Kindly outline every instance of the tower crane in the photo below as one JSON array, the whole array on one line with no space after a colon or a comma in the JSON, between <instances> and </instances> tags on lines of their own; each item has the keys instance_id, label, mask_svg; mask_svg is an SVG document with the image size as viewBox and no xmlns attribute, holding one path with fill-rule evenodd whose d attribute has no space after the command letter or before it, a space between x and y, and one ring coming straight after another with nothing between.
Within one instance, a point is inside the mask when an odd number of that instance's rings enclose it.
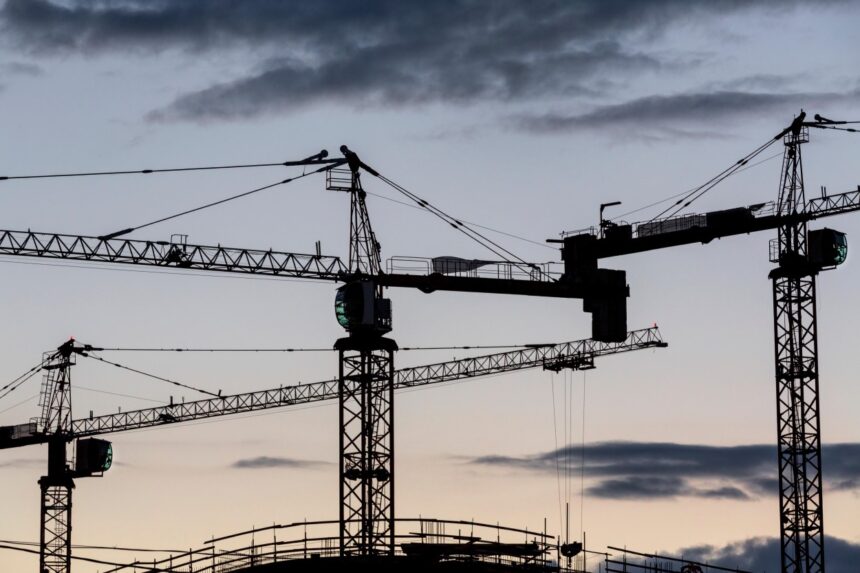
<instances>
[{"instance_id":1,"label":"tower crane","mask_svg":"<svg viewBox=\"0 0 860 573\"><path fill-rule=\"evenodd\" d=\"M860 210L860 185L855 191L806 199L804 186L801 147L809 141L809 129L841 129L847 122L829 120L818 115L810 122L803 111L767 144L782 141L784 145L781 177L777 201L702 214L688 214L630 224L603 220L602 211L600 230L591 230L552 240L561 243L567 274L595 268L601 259L696 243L708 243L715 239L777 228L778 237L770 242L770 262L777 265L769 274L773 289L781 547L781 570L785 573L825 573L822 495L816 295L816 275L844 263L847 253L847 241L844 234L828 228L808 230L808 223L819 219ZM679 211L688 204L683 202L695 195L677 201ZM735 165L739 168L748 163L746 157Z\"/></svg>"},{"instance_id":2,"label":"tower crane","mask_svg":"<svg viewBox=\"0 0 860 573\"><path fill-rule=\"evenodd\" d=\"M340 399L339 379L275 388L142 409L76 419L72 418L71 372L77 357L90 355L102 349L70 340L45 356L40 366L46 371L42 415L37 421L0 428L0 450L40 444L48 444L48 472L39 482L42 493L40 551L40 571L68 573L71 557L72 493L75 479L102 474L110 468L113 456L111 443L95 436L189 422L204 419ZM522 349L394 370L392 387L394 391L539 367L550 370L595 368L594 358L637 350L667 346L656 327L630 332L622 343L606 343L589 339L550 345L534 345ZM67 448L68 443L74 443L76 454L73 467L69 463Z\"/></svg>"},{"instance_id":3,"label":"tower crane","mask_svg":"<svg viewBox=\"0 0 860 573\"><path fill-rule=\"evenodd\" d=\"M394 550L394 462L393 409L395 341L385 336L392 328L391 301L383 296L385 287L415 288L424 292L449 291L583 299L583 310L592 314L592 337L596 342L621 343L627 339L626 310L627 287L625 271L584 267L555 277L534 264L507 261L499 264L499 272L490 278L458 267L414 275L383 271L380 245L371 226L360 175L364 173L392 183L348 148L341 145L342 159L326 159L326 151L301 161L284 162L289 166L311 165L326 173L326 189L346 193L350 196L350 235L348 264L337 257L262 250L238 249L158 241L143 241L121 238L135 227L96 237L0 230L0 255L124 264L322 280L342 283L335 296L335 317L348 334L334 343L339 355L338 389L340 438L340 550L343 555L392 555ZM43 483L43 499L62 491L70 500L71 484L64 478ZM63 499L51 499L46 507L63 508ZM467 226L454 219L449 224L461 229ZM66 528L59 510L57 528ZM73 354L61 354L57 360L71 360ZM50 573L66 571L60 563ZM3 176L0 181L28 178ZM67 368L57 365L56 372L67 372ZM135 173L153 173L159 170L144 170ZM53 519L43 510L44 519ZM65 383L58 378L56 388Z\"/></svg>"}]
</instances>

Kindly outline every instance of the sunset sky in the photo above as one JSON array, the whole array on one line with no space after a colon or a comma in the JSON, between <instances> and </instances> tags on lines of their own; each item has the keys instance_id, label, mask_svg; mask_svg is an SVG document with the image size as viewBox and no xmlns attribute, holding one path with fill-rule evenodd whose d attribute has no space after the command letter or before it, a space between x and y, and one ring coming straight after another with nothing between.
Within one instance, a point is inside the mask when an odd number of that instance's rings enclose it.
<instances>
[{"instance_id":1,"label":"sunset sky","mask_svg":"<svg viewBox=\"0 0 860 573\"><path fill-rule=\"evenodd\" d=\"M648 220L669 204L664 201L704 182L778 133L801 109L835 119L860 120L859 3L848 1L622 0L560 1L364 1L0 0L0 176L286 161L347 145L383 174L532 262L560 262L558 249L544 240L596 224L601 202L623 201L606 213L629 221ZM688 555L770 573L779 565L772 301L767 233L603 261L603 266L628 271L630 329L658 324L670 347L602 358L594 371L557 375L535 370L399 394L396 407L398 515L486 521L559 532L560 490L571 489L572 532L585 528L591 550L610 545ZM74 544L187 549L211 537L262 525L337 517L337 407L326 404L113 435L116 464L103 478L79 479L74 496ZM332 284L1 258L0 387L69 337L98 346L151 347L329 348L344 333L334 320ZM828 572L849 573L860 560L860 389L856 378L859 267L853 252L860 216L850 215L817 223L848 233L850 255L843 268L820 275L818 316ZM272 168L144 176L0 181L0 229L103 235L296 175L298 170ZM349 205L346 194L326 192L324 177L316 176L139 231L130 238L164 240L179 232L194 243L311 253L319 240L324 254L348 256ZM517 345L588 338L591 320L576 300L392 290L395 339L403 346ZM106 358L211 391L234 393L330 378L337 373L336 353L162 354L115 352ZM495 258L376 179L366 178L367 204L384 256ZM72 374L77 418L203 396L82 359ZM45 472L46 448L0 451L0 540L38 541L39 477ZM860 185L860 133L821 132L804 149L807 195L848 191ZM692 205L701 213L776 199L782 146L774 146L757 162ZM0 425L20 424L38 415L39 377L0 400ZM570 483L560 483L555 466L568 409L573 447L587 443L583 484L576 454ZM397 367L465 357L476 351L400 351ZM0 571L36 571L35 557L0 549ZM89 552L109 560L133 559L134 554ZM100 568L78 562L73 571L91 573Z\"/></svg>"}]
</instances>

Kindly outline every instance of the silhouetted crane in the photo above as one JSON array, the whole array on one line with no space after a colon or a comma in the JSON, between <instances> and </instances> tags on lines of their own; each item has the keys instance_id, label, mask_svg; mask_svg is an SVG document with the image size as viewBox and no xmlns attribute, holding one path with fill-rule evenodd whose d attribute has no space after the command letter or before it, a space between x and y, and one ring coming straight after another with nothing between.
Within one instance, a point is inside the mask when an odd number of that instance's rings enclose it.
<instances>
[{"instance_id":1,"label":"silhouetted crane","mask_svg":"<svg viewBox=\"0 0 860 573\"><path fill-rule=\"evenodd\" d=\"M223 396L73 420L71 405L71 371L77 356L86 356L101 349L69 340L47 355L41 366L47 373L43 393L43 414L38 420L14 426L0 427L0 450L40 444L49 445L48 472L40 481L42 492L42 517L41 556L42 570L67 572L71 553L72 492L75 479L102 474L111 467L113 452L110 442L93 437L114 433L188 422L204 419L339 399L341 382L337 379ZM539 367L549 370L594 368L594 358L637 350L666 346L657 327L630 332L625 342L613 343L584 340L533 347L396 370L393 377L393 391ZM75 443L75 467L70 466L67 451L68 443Z\"/></svg>"},{"instance_id":2,"label":"silhouetted crane","mask_svg":"<svg viewBox=\"0 0 860 573\"><path fill-rule=\"evenodd\" d=\"M832 269L844 262L847 255L847 241L844 234L828 228L808 231L807 224L814 220L860 210L860 188L850 192L807 199L804 188L801 146L809 141L809 128L829 129L848 123L829 120L817 115L815 121L808 122L802 111L793 122L765 145L782 140L785 146L778 201L702 214L686 214L634 224L608 222L602 219L600 228L562 238L566 274L572 275L595 268L601 259L696 243L706 243L719 238L773 229L778 229L778 238L770 242L770 262L777 265L769 274L773 287L779 471L779 488L782 572L787 573L824 573L824 546L818 385L818 362L815 279L819 272ZM678 212L698 196L692 193L676 202ZM746 157L729 170L743 167L749 162Z\"/></svg>"},{"instance_id":3,"label":"silhouetted crane","mask_svg":"<svg viewBox=\"0 0 860 573\"><path fill-rule=\"evenodd\" d=\"M325 159L325 152L301 161L286 162L282 165L314 165L327 174L327 189L350 194L350 236L348 265L336 257L257 250L191 245L184 242L140 241L121 238L135 227L96 237L0 230L0 255L22 256L106 263L115 263L322 280L345 283L336 290L335 317L349 334L334 344L339 354L338 396L340 409L340 550L343 555L392 555L394 550L394 484L393 393L396 386L393 356L398 344L385 336L392 328L391 303L383 294L384 287L416 288L424 292L451 291L583 299L583 309L592 314L592 338L599 343L623 343L627 341L626 308L627 287L625 271L592 268L554 277L537 265L509 259L493 265L493 272L478 274L472 266L443 273L434 268L423 274L403 274L383 271L380 247L372 229L361 181L362 171L391 183L343 145L343 159ZM51 573L65 573L69 545L67 516L71 510L71 483L69 474L59 469L60 460L66 460L66 441L58 438L49 449L56 461L41 482L43 495L43 550L54 557L46 569ZM63 397L69 382L64 379L75 353L74 345L62 347L49 361L56 374L50 383L54 393L50 431L65 431L71 421ZM468 228L460 221L448 220L456 229ZM173 414L164 411L160 423L167 423ZM146 170L133 173L151 173L159 170Z\"/></svg>"}]
</instances>

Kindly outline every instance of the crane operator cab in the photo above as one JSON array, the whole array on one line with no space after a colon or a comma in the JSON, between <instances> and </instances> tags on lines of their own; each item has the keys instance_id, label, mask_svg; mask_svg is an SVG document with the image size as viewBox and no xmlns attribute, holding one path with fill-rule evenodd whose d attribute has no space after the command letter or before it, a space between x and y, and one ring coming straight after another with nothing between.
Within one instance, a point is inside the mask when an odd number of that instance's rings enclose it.
<instances>
[{"instance_id":1,"label":"crane operator cab","mask_svg":"<svg viewBox=\"0 0 860 573\"><path fill-rule=\"evenodd\" d=\"M337 289L335 301L335 313L338 323L346 330L352 334L367 334L382 335L392 330L392 317L391 300L378 295L376 285L370 279L362 279L348 283Z\"/></svg>"},{"instance_id":2,"label":"crane operator cab","mask_svg":"<svg viewBox=\"0 0 860 573\"><path fill-rule=\"evenodd\" d=\"M846 234L829 228L824 228L810 231L808 235L808 255L810 262L818 268L824 270L831 269L844 263L847 258L848 245Z\"/></svg>"}]
</instances>

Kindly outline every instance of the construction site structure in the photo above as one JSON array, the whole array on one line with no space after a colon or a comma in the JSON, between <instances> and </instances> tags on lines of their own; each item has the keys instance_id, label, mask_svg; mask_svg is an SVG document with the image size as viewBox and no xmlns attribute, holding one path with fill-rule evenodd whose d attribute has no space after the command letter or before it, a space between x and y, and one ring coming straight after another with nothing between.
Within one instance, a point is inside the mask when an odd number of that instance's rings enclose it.
<instances>
[{"instance_id":1,"label":"construction site structure","mask_svg":"<svg viewBox=\"0 0 860 573\"><path fill-rule=\"evenodd\" d=\"M72 369L78 357L89 357L102 349L70 340L44 357L43 416L28 423L0 428L0 450L40 444L48 444L48 474L40 480L42 491L40 571L68 572L71 561L72 492L75 478L101 475L111 467L113 451L109 441L94 437L119 432L191 422L198 420L339 399L343 410L344 394L342 378L178 403L138 410L74 419L71 410ZM657 327L630 332L624 343L606 343L589 339L558 344L538 345L521 349L395 370L390 377L393 381L389 398L393 405L393 391L534 368L549 370L595 368L594 358L632 351L666 346ZM348 556L358 541L348 534L370 526L360 515L340 518L337 523L343 525L336 546L339 553ZM353 466L340 463L341 485L346 471L365 462L361 457L363 449L376 451L366 444L358 443L347 449L341 443L341 450L351 454ZM70 464L66 446L74 443L74 463ZM392 548L396 548L397 540L392 534L389 539ZM357 389L355 400L363 400L362 389ZM389 455L395 454L391 440ZM385 524L394 528L393 520ZM362 483L353 477L350 481Z\"/></svg>"},{"instance_id":2,"label":"construction site structure","mask_svg":"<svg viewBox=\"0 0 860 573\"><path fill-rule=\"evenodd\" d=\"M619 223L604 220L601 213L601 229L577 233L561 238L567 273L575 273L582 268L595 268L601 259L696 243L704 243L730 236L777 229L778 237L770 243L770 262L778 265L768 274L772 282L775 349L775 359L781 547L782 573L825 573L821 460L817 327L815 278L820 272L836 268L847 259L847 240L845 234L828 228L808 230L808 222L860 210L860 189L828 196L823 187L821 197L807 199L804 186L801 147L809 141L809 128L830 129L843 123L817 117L809 122L802 111L790 125L773 138L785 146L777 201L701 214L687 214L635 224Z\"/></svg>"},{"instance_id":3,"label":"construction site structure","mask_svg":"<svg viewBox=\"0 0 860 573\"><path fill-rule=\"evenodd\" d=\"M371 228L361 184L362 172L386 180L344 146L343 159L333 160L326 167L328 189L350 194L350 252L348 265L334 257L157 242L124 240L118 237L134 229L97 237L0 231L0 254L58 259L130 264L322 279L344 283L336 295L336 316L349 335L337 342L340 358L338 387L341 409L341 517L340 546L345 555L391 555L393 551L393 354L398 346L384 335L391 330L391 304L382 294L385 287L417 288L427 293L440 290L583 299L583 309L592 314L592 337L599 342L619 342L626 338L626 299L628 295L625 271L598 268L599 259L648 251L771 229L779 230L771 259L778 267L772 271L777 380L782 560L783 573L824 573L824 561L815 304L815 277L821 271L836 267L846 259L847 245L844 234L831 229L807 230L807 224L812 220L860 210L860 190L806 200L800 151L810 128L832 129L841 123L818 117L808 122L803 112L772 140L785 146L778 201L695 215L674 216L631 225L604 220L602 205L600 228L563 237L560 241L564 272L556 276L543 271L539 265L507 260L494 263L500 270L494 275L479 274L485 261L432 260L426 273L383 272L379 245ZM456 229L464 224L456 220L451 223Z\"/></svg>"},{"instance_id":4,"label":"construction site structure","mask_svg":"<svg viewBox=\"0 0 860 573\"><path fill-rule=\"evenodd\" d=\"M538 266L507 260L508 273L487 277L469 273L391 274L383 272L380 244L372 230L360 174L382 176L344 145L341 159L326 160L327 152L289 165L324 165L327 190L347 193L350 198L349 264L345 265L335 257L256 250L193 246L182 243L132 241L119 238L135 229L131 228L96 237L0 231L0 255L7 255L143 265L311 279L327 279L345 284L336 290L335 317L348 334L334 345L339 352L338 394L340 407L340 547L344 555L389 555L393 553L394 486L393 405L395 340L383 336L392 329L391 303L383 294L384 287L415 287L427 293L439 290L583 299L583 309L592 314L593 339L605 342L622 342L627 339L626 300L628 293L624 271L598 270L556 277L543 274Z\"/></svg>"}]
</instances>

